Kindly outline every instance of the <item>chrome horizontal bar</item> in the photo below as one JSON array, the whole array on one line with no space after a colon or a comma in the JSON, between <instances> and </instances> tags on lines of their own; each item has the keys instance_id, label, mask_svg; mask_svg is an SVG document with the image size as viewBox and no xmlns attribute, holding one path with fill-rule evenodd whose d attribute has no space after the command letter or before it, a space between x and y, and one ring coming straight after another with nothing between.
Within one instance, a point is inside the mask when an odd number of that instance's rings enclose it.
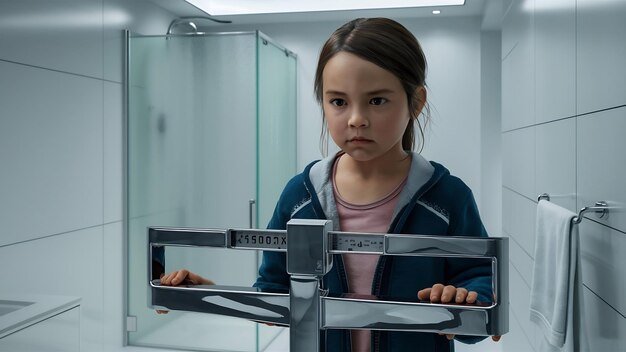
<instances>
[{"instance_id":1,"label":"chrome horizontal bar","mask_svg":"<svg viewBox=\"0 0 626 352\"><path fill-rule=\"evenodd\" d=\"M420 302L394 301L385 300L375 296L356 296L351 297L322 297L322 327L326 329L360 329L406 331L439 332L452 334L475 335L483 336L490 335L500 335L508 332L508 325L501 322L501 307L497 305L479 306L424 303Z\"/></svg>"},{"instance_id":2,"label":"chrome horizontal bar","mask_svg":"<svg viewBox=\"0 0 626 352\"><path fill-rule=\"evenodd\" d=\"M503 244L503 238L486 238L459 236L446 236L364 233L329 231L329 254L366 253L386 255L483 258L496 257L499 249ZM287 240L285 230L233 229L225 230L186 228L167 228L151 227L150 232L150 241L151 245L176 246L222 247L241 249L264 250L286 252ZM351 250L346 249L348 239L362 239L367 238L370 242L364 247L355 247Z\"/></svg>"},{"instance_id":3,"label":"chrome horizontal bar","mask_svg":"<svg viewBox=\"0 0 626 352\"><path fill-rule=\"evenodd\" d=\"M320 290L319 301L315 300L321 314L319 330L337 328L440 332L469 335L499 335L508 332L508 238L489 238L335 232L328 231L320 224L309 225L318 228L313 235L328 236L314 252L309 269L296 267L290 278L292 285L300 275L307 275L320 280L326 270L317 275L318 269L323 267L325 254L342 253L375 253L384 255L481 258L492 258L492 292L494 304L486 306L435 304L419 302L393 301L379 298L327 297ZM232 316L255 321L284 325L290 325L290 307L294 304L301 305L301 300L290 301L290 294L260 292L256 288L217 286L160 286L158 278L164 273L163 250L165 246L192 246L223 247L233 249L245 249L286 251L287 231L281 230L231 229L227 230L176 228L149 228L149 268L151 303L153 308L200 312ZM291 237L293 241L307 243L306 230L302 236ZM313 299L308 289L305 296ZM292 223L292 227L308 225Z\"/></svg>"},{"instance_id":4,"label":"chrome horizontal bar","mask_svg":"<svg viewBox=\"0 0 626 352\"><path fill-rule=\"evenodd\" d=\"M148 229L150 246L181 246L204 247L226 247L227 243L227 231L219 229L178 228L151 227Z\"/></svg>"},{"instance_id":5,"label":"chrome horizontal bar","mask_svg":"<svg viewBox=\"0 0 626 352\"><path fill-rule=\"evenodd\" d=\"M150 308L172 310L189 311L231 316L259 322L288 326L290 317L290 297L288 293L274 293L262 292L255 288L249 287L206 285L168 286L160 285L159 280L151 280L150 285L152 299Z\"/></svg>"},{"instance_id":6,"label":"chrome horizontal bar","mask_svg":"<svg viewBox=\"0 0 626 352\"><path fill-rule=\"evenodd\" d=\"M430 257L453 257L476 258L483 258L496 257L507 239L499 238L448 236L402 235L404 234L387 234L385 237L385 255L425 256Z\"/></svg>"}]
</instances>

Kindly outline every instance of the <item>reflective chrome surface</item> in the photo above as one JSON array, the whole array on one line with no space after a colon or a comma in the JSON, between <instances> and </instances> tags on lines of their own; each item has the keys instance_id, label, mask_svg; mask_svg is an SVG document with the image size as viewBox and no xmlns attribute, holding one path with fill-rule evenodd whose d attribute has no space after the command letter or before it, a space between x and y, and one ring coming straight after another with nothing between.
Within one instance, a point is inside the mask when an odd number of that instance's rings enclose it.
<instances>
[{"instance_id":1,"label":"reflective chrome surface","mask_svg":"<svg viewBox=\"0 0 626 352\"><path fill-rule=\"evenodd\" d=\"M321 330L320 313L320 293L319 278L314 276L302 276L292 275L290 281L291 312L290 329L290 351L307 352L316 352L323 351L325 344L321 342L323 338L324 334Z\"/></svg>"},{"instance_id":2,"label":"reflective chrome surface","mask_svg":"<svg viewBox=\"0 0 626 352\"><path fill-rule=\"evenodd\" d=\"M287 273L294 275L306 275L323 276L330 270L332 263L332 257L328 251L328 232L332 227L332 222L328 220L292 219L287 224L287 232L290 239L287 243Z\"/></svg>"},{"instance_id":3,"label":"reflective chrome surface","mask_svg":"<svg viewBox=\"0 0 626 352\"><path fill-rule=\"evenodd\" d=\"M396 330L407 331L442 332L454 334L473 335L501 335L508 331L500 315L503 308L497 305L484 306L439 304L388 300L374 296L345 296L341 297L322 297L322 327L326 329L338 328L351 329Z\"/></svg>"},{"instance_id":4,"label":"reflective chrome surface","mask_svg":"<svg viewBox=\"0 0 626 352\"><path fill-rule=\"evenodd\" d=\"M441 236L407 235L401 235L389 234L385 236L385 254L392 255L409 255L413 256L446 257L480 258L495 257L498 250L498 243L501 243L499 238L492 238Z\"/></svg>"},{"instance_id":5,"label":"reflective chrome surface","mask_svg":"<svg viewBox=\"0 0 626 352\"><path fill-rule=\"evenodd\" d=\"M152 227L149 230L149 246L153 246L157 245L162 246L184 246L207 247L226 247L226 230L212 229L177 228Z\"/></svg>"},{"instance_id":6,"label":"reflective chrome surface","mask_svg":"<svg viewBox=\"0 0 626 352\"><path fill-rule=\"evenodd\" d=\"M252 320L290 326L292 351L320 351L324 346L324 329L364 329L435 332L483 336L504 334L508 332L509 295L508 290L508 238L489 238L331 232L332 224L326 220L291 220L287 231L246 229L213 230L170 228L150 228L150 278L159 278L160 257L167 246L201 246L240 249L286 251L288 271L290 275L290 294L259 292L256 288L216 286L159 286L159 280L150 280L153 307L227 315ZM416 301L394 300L385 297L345 295L341 297L326 297L320 286L320 278L328 272L332 266L331 253L360 253L391 255L441 257L492 258L492 285L493 303L489 305L430 304ZM367 247L359 241L369 240Z\"/></svg>"},{"instance_id":7,"label":"reflective chrome surface","mask_svg":"<svg viewBox=\"0 0 626 352\"><path fill-rule=\"evenodd\" d=\"M154 280L150 283L152 295L152 307L156 309L164 309L199 312L231 316L262 322L271 323L285 326L289 325L290 298L289 294L260 292L257 288L246 287L195 285L173 287L160 285L158 280Z\"/></svg>"}]
</instances>

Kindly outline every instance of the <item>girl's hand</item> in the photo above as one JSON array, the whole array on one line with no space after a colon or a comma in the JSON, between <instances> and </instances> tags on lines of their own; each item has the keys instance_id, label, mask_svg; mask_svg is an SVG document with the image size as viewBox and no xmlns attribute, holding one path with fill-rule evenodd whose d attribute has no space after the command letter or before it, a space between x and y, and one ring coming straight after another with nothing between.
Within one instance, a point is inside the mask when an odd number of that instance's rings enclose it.
<instances>
[{"instance_id":1,"label":"girl's hand","mask_svg":"<svg viewBox=\"0 0 626 352\"><path fill-rule=\"evenodd\" d=\"M436 284L429 288L418 291L418 298L421 300L426 300L432 303L454 303L461 304L465 303L470 304L476 303L478 294L474 291L469 291L464 288L457 288L451 285L445 286L442 284Z\"/></svg>"},{"instance_id":2,"label":"girl's hand","mask_svg":"<svg viewBox=\"0 0 626 352\"><path fill-rule=\"evenodd\" d=\"M161 285L170 286L177 286L182 284L195 285L214 285L214 282L189 271L186 269L182 269L168 274L163 275L160 279Z\"/></svg>"},{"instance_id":3,"label":"girl's hand","mask_svg":"<svg viewBox=\"0 0 626 352\"><path fill-rule=\"evenodd\" d=\"M418 299L431 302L432 303L445 303L468 304L472 304L476 303L478 295L476 291L469 291L464 288L457 288L451 285L445 286L442 284L436 284L429 288L418 291ZM448 340L452 340L455 335L453 334L445 334ZM492 336L492 341L500 341L500 336Z\"/></svg>"},{"instance_id":4,"label":"girl's hand","mask_svg":"<svg viewBox=\"0 0 626 352\"><path fill-rule=\"evenodd\" d=\"M185 269L182 269L165 275L161 276L160 281L161 285L170 286L177 286L182 284L195 285L214 285L215 283L208 279L202 277ZM169 312L166 310L156 310L157 314L166 314Z\"/></svg>"}]
</instances>

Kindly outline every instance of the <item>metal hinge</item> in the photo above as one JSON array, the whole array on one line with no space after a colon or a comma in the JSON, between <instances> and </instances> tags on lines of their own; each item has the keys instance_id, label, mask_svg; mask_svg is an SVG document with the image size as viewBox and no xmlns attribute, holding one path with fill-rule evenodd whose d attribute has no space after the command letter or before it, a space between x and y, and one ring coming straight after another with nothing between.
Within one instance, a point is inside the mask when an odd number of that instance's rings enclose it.
<instances>
[{"instance_id":1,"label":"metal hinge","mask_svg":"<svg viewBox=\"0 0 626 352\"><path fill-rule=\"evenodd\" d=\"M126 319L126 331L129 332L136 332L137 330L137 317L135 316L127 316Z\"/></svg>"}]
</instances>

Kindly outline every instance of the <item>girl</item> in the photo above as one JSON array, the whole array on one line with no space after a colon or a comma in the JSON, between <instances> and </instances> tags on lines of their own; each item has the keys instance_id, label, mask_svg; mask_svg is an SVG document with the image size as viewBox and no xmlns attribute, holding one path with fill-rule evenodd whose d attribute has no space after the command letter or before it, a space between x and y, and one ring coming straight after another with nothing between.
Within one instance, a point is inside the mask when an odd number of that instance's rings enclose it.
<instances>
[{"instance_id":1,"label":"girl","mask_svg":"<svg viewBox=\"0 0 626 352\"><path fill-rule=\"evenodd\" d=\"M322 47L315 79L315 95L322 107L326 130L340 149L337 154L309 164L302 173L291 179L280 197L268 229L285 229L290 218L331 219L336 230L346 231L438 235L486 236L471 190L459 179L453 176L440 164L426 161L420 154L413 152L415 141L414 124L418 127L422 147L425 126L428 121L425 81L426 60L418 41L406 28L389 18L355 19L336 30ZM363 254L350 254L333 258L333 268L323 279L324 288L335 294L347 293L412 298L442 303L462 303L489 302L491 294L491 261L436 258L379 256ZM326 351L390 351L453 351L453 335L357 330L332 330L326 332L327 342ZM265 252L255 286L268 291L288 291L289 283L284 253ZM197 283L210 283L205 279L184 270L162 277L163 284L179 284L185 278ZM472 343L483 338L455 336L460 341Z\"/></svg>"}]
</instances>

